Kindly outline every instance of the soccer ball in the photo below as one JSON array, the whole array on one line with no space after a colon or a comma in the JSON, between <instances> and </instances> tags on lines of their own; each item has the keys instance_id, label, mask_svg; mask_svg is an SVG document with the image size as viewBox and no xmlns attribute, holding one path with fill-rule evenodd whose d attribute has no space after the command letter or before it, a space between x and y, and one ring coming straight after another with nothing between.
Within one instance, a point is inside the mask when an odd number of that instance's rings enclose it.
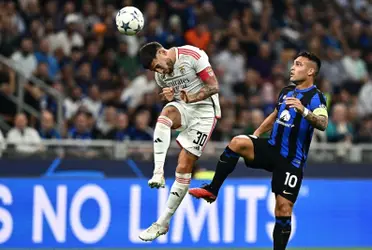
<instances>
[{"instance_id":1,"label":"soccer ball","mask_svg":"<svg viewBox=\"0 0 372 250\"><path fill-rule=\"evenodd\" d=\"M116 18L116 22L117 28L119 32L130 36L135 35L143 29L144 25L144 20L143 15L141 11L135 7L131 6L128 6L123 8L117 13Z\"/></svg>"}]
</instances>

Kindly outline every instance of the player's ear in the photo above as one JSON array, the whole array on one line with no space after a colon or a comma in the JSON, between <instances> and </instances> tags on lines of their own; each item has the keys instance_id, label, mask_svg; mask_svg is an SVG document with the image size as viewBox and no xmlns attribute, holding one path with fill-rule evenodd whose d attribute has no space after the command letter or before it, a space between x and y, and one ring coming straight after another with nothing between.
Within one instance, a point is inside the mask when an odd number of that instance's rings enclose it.
<instances>
[{"instance_id":1,"label":"player's ear","mask_svg":"<svg viewBox=\"0 0 372 250\"><path fill-rule=\"evenodd\" d=\"M157 53L161 55L167 55L167 51L163 48L160 48Z\"/></svg>"},{"instance_id":2,"label":"player's ear","mask_svg":"<svg viewBox=\"0 0 372 250\"><path fill-rule=\"evenodd\" d=\"M308 73L309 76L314 75L315 75L315 69L313 68L309 68Z\"/></svg>"}]
</instances>

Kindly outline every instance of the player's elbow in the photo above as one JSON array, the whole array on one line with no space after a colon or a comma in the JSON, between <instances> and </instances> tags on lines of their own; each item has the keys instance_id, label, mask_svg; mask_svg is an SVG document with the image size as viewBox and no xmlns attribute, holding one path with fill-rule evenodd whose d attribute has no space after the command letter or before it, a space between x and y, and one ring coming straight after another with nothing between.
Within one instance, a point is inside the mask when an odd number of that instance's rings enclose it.
<instances>
[{"instance_id":1,"label":"player's elbow","mask_svg":"<svg viewBox=\"0 0 372 250\"><path fill-rule=\"evenodd\" d=\"M207 89L205 89L209 94L210 95L219 93L220 89L218 81L215 77L210 77L204 82L206 86L204 87Z\"/></svg>"},{"instance_id":2,"label":"player's elbow","mask_svg":"<svg viewBox=\"0 0 372 250\"><path fill-rule=\"evenodd\" d=\"M318 126L317 129L321 131L325 131L327 127L327 124L323 125L322 124Z\"/></svg>"},{"instance_id":3,"label":"player's elbow","mask_svg":"<svg viewBox=\"0 0 372 250\"><path fill-rule=\"evenodd\" d=\"M326 127L322 127L318 129L321 131L324 132L326 129Z\"/></svg>"},{"instance_id":4,"label":"player's elbow","mask_svg":"<svg viewBox=\"0 0 372 250\"><path fill-rule=\"evenodd\" d=\"M321 131L325 131L328 125L328 117L324 116L325 115L321 115L316 118L318 118L314 125L315 125L314 127L319 130Z\"/></svg>"}]
</instances>

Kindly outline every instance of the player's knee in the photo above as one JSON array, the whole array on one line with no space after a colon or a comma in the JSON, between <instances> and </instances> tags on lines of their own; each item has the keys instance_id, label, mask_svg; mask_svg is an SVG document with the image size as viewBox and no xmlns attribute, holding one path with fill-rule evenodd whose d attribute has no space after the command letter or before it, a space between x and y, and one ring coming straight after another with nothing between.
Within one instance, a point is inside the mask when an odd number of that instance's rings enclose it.
<instances>
[{"instance_id":1,"label":"player's knee","mask_svg":"<svg viewBox=\"0 0 372 250\"><path fill-rule=\"evenodd\" d=\"M162 110L161 114L159 115L162 116L166 117L171 121L172 126L170 126L174 129L179 128L181 125L181 118L178 109L175 107L169 106Z\"/></svg>"},{"instance_id":2,"label":"player's knee","mask_svg":"<svg viewBox=\"0 0 372 250\"><path fill-rule=\"evenodd\" d=\"M231 141L229 145L230 149L237 153L238 153L242 150L244 150L248 149L250 145L249 140L251 140L247 137L237 136L235 136Z\"/></svg>"},{"instance_id":3,"label":"player's knee","mask_svg":"<svg viewBox=\"0 0 372 250\"><path fill-rule=\"evenodd\" d=\"M293 207L293 203L289 201L277 201L277 202L275 210L275 215L278 216L291 216Z\"/></svg>"},{"instance_id":4,"label":"player's knee","mask_svg":"<svg viewBox=\"0 0 372 250\"><path fill-rule=\"evenodd\" d=\"M177 108L172 106L169 106L162 110L161 115L170 118L174 117L178 112Z\"/></svg>"},{"instance_id":5,"label":"player's knee","mask_svg":"<svg viewBox=\"0 0 372 250\"><path fill-rule=\"evenodd\" d=\"M193 168L193 164L187 163L178 163L176 170L177 173L183 173L183 174L187 173L191 173Z\"/></svg>"}]
</instances>

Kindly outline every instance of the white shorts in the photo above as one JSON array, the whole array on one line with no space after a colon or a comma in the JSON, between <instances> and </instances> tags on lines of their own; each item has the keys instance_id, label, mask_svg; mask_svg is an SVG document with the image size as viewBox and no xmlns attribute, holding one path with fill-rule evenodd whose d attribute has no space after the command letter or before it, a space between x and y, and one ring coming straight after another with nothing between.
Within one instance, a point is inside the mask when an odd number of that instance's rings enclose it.
<instances>
[{"instance_id":1,"label":"white shorts","mask_svg":"<svg viewBox=\"0 0 372 250\"><path fill-rule=\"evenodd\" d=\"M208 105L194 106L196 105L187 105L182 103L176 102L170 102L164 107L173 106L178 109L181 115L181 127L176 130L181 131L176 140L180 146L189 152L198 157L200 157L205 147L209 140L216 125L217 121L214 115L214 110L212 106Z\"/></svg>"}]
</instances>

